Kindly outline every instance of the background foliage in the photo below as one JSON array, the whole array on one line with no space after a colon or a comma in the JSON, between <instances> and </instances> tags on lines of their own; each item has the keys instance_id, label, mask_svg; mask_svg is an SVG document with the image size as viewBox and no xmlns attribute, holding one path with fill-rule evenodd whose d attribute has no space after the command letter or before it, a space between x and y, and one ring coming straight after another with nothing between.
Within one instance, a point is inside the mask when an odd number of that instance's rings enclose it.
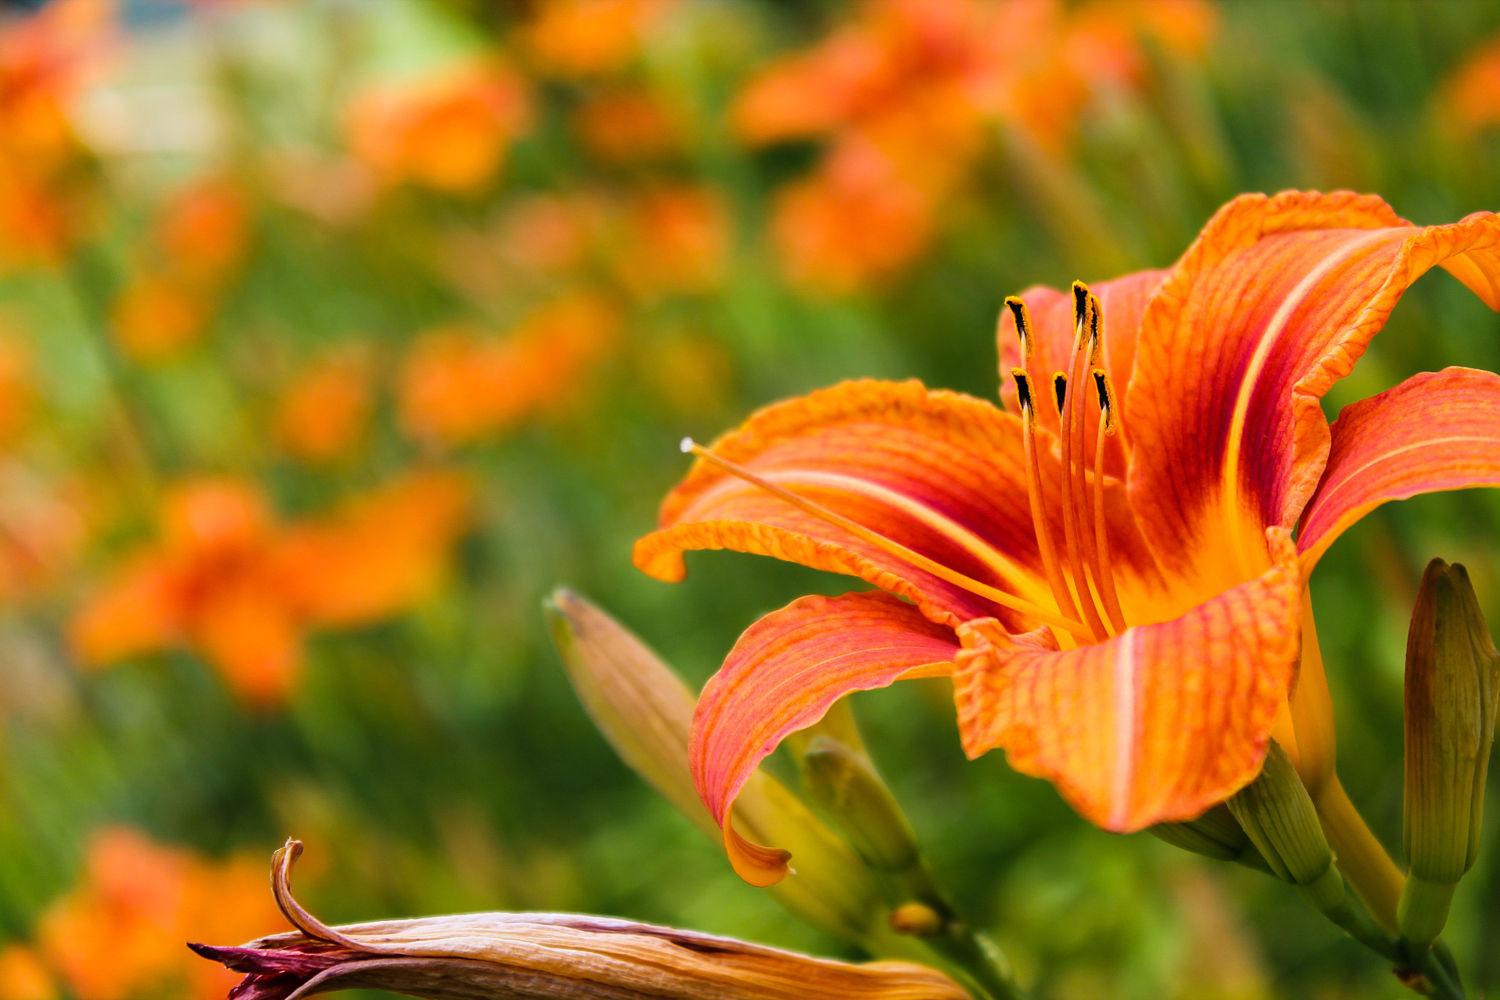
<instances>
[{"instance_id":1,"label":"background foliage","mask_svg":"<svg viewBox=\"0 0 1500 1000\"><path fill-rule=\"evenodd\" d=\"M987 3L940 0L865 5L669 0L125 3L61 0L9 16L0 45L0 944L0 1000L221 997L227 980L180 949L183 938L240 939L280 926L264 897L263 860L291 832L308 842L307 899L329 920L506 907L606 912L836 952L731 873L718 848L626 772L583 716L548 645L539 601L564 581L613 610L698 684L755 616L809 590L840 593L842 582L759 559L701 556L682 587L647 581L628 560L661 495L683 470L679 437L711 438L757 405L850 376L913 377L987 396L995 391L994 318L1005 293L1171 262L1217 205L1241 191L1349 187L1381 193L1407 218L1440 223L1500 203L1500 6L1488 2ZM1270 880L1201 863L1147 837L1113 838L1079 821L1047 785L1010 774L999 756L963 763L945 690L938 686L859 699L869 741L944 875L1046 997L1396 996L1388 975ZM1428 557L1464 560L1500 615L1500 506L1488 495L1437 496L1377 512L1325 560L1313 592L1338 713L1343 780L1389 844L1399 843L1401 668L1407 610ZM1456 363L1500 370L1500 321L1439 274L1417 285L1328 411L1418 371ZM1500 850L1488 850L1458 896L1450 938L1463 967L1500 986Z\"/></svg>"}]
</instances>

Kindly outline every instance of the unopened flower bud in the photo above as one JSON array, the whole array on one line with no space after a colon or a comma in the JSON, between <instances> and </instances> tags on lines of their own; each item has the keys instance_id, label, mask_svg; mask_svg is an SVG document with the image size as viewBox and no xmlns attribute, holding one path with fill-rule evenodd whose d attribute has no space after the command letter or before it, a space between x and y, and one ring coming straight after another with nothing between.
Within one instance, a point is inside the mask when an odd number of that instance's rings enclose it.
<instances>
[{"instance_id":1,"label":"unopened flower bud","mask_svg":"<svg viewBox=\"0 0 1500 1000\"><path fill-rule=\"evenodd\" d=\"M290 871L302 845L290 840L273 861L273 888L279 907L296 929L235 947L191 945L197 953L246 975L230 995L245 1000L295 1000L337 990L366 987L429 1000L562 1000L610 997L656 997L671 1000L711 997L733 1000L963 1000L968 995L939 971L911 963L882 962L860 965L825 960L725 938L604 917L545 913L485 913L383 921L330 928L304 909L291 894Z\"/></svg>"},{"instance_id":2,"label":"unopened flower bud","mask_svg":"<svg viewBox=\"0 0 1500 1000\"><path fill-rule=\"evenodd\" d=\"M695 698L675 672L643 642L605 612L573 592L559 588L546 604L554 640L577 695L596 725L624 762L718 843L722 835L693 786L688 763L689 735ZM742 789L735 806L735 818L743 831L760 842L784 845L797 857L797 877L783 880L770 890L786 907L807 922L836 936L873 948L872 934L890 938L882 916L882 894L873 876L847 842L822 822L798 796L769 774L756 771Z\"/></svg>"},{"instance_id":3,"label":"unopened flower bud","mask_svg":"<svg viewBox=\"0 0 1500 1000\"><path fill-rule=\"evenodd\" d=\"M885 873L906 873L920 864L920 853L914 832L899 805L867 756L838 741L821 737L813 740L803 755L804 787L807 794L831 816L859 855L872 869Z\"/></svg>"},{"instance_id":4,"label":"unopened flower bud","mask_svg":"<svg viewBox=\"0 0 1500 1000\"><path fill-rule=\"evenodd\" d=\"M1192 820L1156 824L1148 830L1159 839L1183 850L1219 860L1232 861L1262 871L1270 870L1243 829L1224 805L1218 805Z\"/></svg>"},{"instance_id":5,"label":"unopened flower bud","mask_svg":"<svg viewBox=\"0 0 1500 1000\"><path fill-rule=\"evenodd\" d=\"M1397 914L1403 937L1421 948L1431 943L1442 931L1455 885L1474 863L1478 847L1488 762L1493 740L1500 686L1500 660L1464 567L1435 559L1427 567L1413 612L1408 639L1405 687L1405 786L1404 845L1410 869Z\"/></svg>"},{"instance_id":6,"label":"unopened flower bud","mask_svg":"<svg viewBox=\"0 0 1500 1000\"><path fill-rule=\"evenodd\" d=\"M1319 908L1326 911L1340 902L1344 895L1343 881L1334 866L1334 857L1323 832L1313 803L1292 762L1280 745L1271 741L1260 776L1226 802L1229 810L1275 876L1301 887Z\"/></svg>"}]
</instances>

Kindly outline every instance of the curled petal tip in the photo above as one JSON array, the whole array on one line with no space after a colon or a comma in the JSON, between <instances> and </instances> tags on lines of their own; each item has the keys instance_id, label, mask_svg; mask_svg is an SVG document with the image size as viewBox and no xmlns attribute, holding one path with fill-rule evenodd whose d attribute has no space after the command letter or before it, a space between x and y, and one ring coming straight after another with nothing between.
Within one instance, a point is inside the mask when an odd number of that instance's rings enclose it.
<instances>
[{"instance_id":1,"label":"curled petal tip","mask_svg":"<svg viewBox=\"0 0 1500 1000\"><path fill-rule=\"evenodd\" d=\"M724 828L724 840L727 856L736 874L745 882L758 888L766 888L777 884L793 871L790 865L791 853L785 850L757 844L743 837L727 821Z\"/></svg>"}]
</instances>

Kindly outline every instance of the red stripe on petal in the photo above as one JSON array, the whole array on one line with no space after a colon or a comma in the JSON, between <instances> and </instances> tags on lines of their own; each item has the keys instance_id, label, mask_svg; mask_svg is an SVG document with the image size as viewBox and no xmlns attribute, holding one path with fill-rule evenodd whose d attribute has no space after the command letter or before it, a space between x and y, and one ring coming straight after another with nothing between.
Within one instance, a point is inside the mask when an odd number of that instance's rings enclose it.
<instances>
[{"instance_id":1,"label":"red stripe on petal","mask_svg":"<svg viewBox=\"0 0 1500 1000\"><path fill-rule=\"evenodd\" d=\"M1346 407L1331 427L1331 449L1323 477L1305 513L1298 542L1306 572L1343 532L1380 504L1428 493L1482 486L1500 486L1500 374L1470 369L1450 368L1439 372L1418 374L1388 391Z\"/></svg>"},{"instance_id":2,"label":"red stripe on petal","mask_svg":"<svg viewBox=\"0 0 1500 1000\"><path fill-rule=\"evenodd\" d=\"M706 684L694 715L689 762L699 795L723 829L730 858L741 877L755 885L772 885L786 874L787 852L750 843L734 831L729 817L733 800L760 762L789 734L816 723L836 701L851 692L885 687L908 674L950 662L959 648L952 631L928 621L913 606L881 593L857 593L834 597L806 597L761 618L741 636L718 673Z\"/></svg>"},{"instance_id":3,"label":"red stripe on petal","mask_svg":"<svg viewBox=\"0 0 1500 1000\"><path fill-rule=\"evenodd\" d=\"M1293 545L1284 529L1267 532L1275 565L1259 577L1224 592L1173 620L1134 628L1095 645L1060 651L1049 632L1010 636L994 622L976 622L959 629L962 643L953 674L961 735L971 758L1001 746L1016 770L1050 780L1082 815L1105 829L1126 833L1159 822L1195 817L1251 780L1258 770L1277 711L1285 701L1299 650L1300 580Z\"/></svg>"},{"instance_id":4,"label":"red stripe on petal","mask_svg":"<svg viewBox=\"0 0 1500 1000\"><path fill-rule=\"evenodd\" d=\"M1351 368L1411 283L1430 267L1442 263L1492 306L1500 306L1500 218L1486 212L1449 226L1417 227L1405 222L1377 197L1289 192L1272 197L1244 195L1217 213L1147 306L1130 393L1133 459L1128 478L1132 502L1163 563L1186 572L1200 546L1222 532L1227 519L1254 524L1291 526L1322 473L1329 434L1317 400Z\"/></svg>"}]
</instances>

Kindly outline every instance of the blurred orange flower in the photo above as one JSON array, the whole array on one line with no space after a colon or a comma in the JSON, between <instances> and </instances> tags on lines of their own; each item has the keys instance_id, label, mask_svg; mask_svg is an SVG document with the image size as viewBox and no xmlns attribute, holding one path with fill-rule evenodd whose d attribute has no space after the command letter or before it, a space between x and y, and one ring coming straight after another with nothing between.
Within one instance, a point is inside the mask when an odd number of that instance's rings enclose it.
<instances>
[{"instance_id":1,"label":"blurred orange flower","mask_svg":"<svg viewBox=\"0 0 1500 1000\"><path fill-rule=\"evenodd\" d=\"M265 894L262 867L242 857L219 861L202 858L182 848L159 845L133 829L117 827L98 830L91 838L80 883L45 912L36 931L36 953L22 952L11 969L0 968L0 990L12 985L14 994L0 993L4 1000L44 1000L56 996L52 977L64 984L76 1000L121 1000L144 996L181 998L185 1000L221 1000L238 978L193 960L182 942L213 925L231 941L252 936L277 914ZM33 989L30 995L15 986Z\"/></svg>"},{"instance_id":2,"label":"blurred orange flower","mask_svg":"<svg viewBox=\"0 0 1500 1000\"><path fill-rule=\"evenodd\" d=\"M51 975L34 950L24 945L11 944L0 948L0 1000L57 1000L59 994Z\"/></svg>"},{"instance_id":3,"label":"blurred orange flower","mask_svg":"<svg viewBox=\"0 0 1500 1000\"><path fill-rule=\"evenodd\" d=\"M673 6L672 0L542 0L534 17L523 29L523 41L535 69L544 75L558 77L582 77L613 72L625 68L638 54L649 31L661 16Z\"/></svg>"},{"instance_id":4,"label":"blurred orange flower","mask_svg":"<svg viewBox=\"0 0 1500 1000\"><path fill-rule=\"evenodd\" d=\"M491 337L466 327L446 327L427 332L417 339L401 370L398 402L402 426L412 437L436 445L457 445L509 430L525 418L563 402L614 343L621 320L615 307L599 296L582 292L568 294L535 310L504 337Z\"/></svg>"},{"instance_id":5,"label":"blurred orange flower","mask_svg":"<svg viewBox=\"0 0 1500 1000\"><path fill-rule=\"evenodd\" d=\"M385 486L352 498L324 518L288 529L279 542L276 558L290 596L307 622L324 627L348 627L368 624L415 604L437 589L447 571L451 545L467 528L472 517L473 482L457 472L429 471L410 473Z\"/></svg>"},{"instance_id":6,"label":"blurred orange flower","mask_svg":"<svg viewBox=\"0 0 1500 1000\"><path fill-rule=\"evenodd\" d=\"M1476 47L1447 79L1440 89L1439 107L1443 116L1460 135L1467 136L1500 123L1500 33L1496 33Z\"/></svg>"},{"instance_id":7,"label":"blurred orange flower","mask_svg":"<svg viewBox=\"0 0 1500 1000\"><path fill-rule=\"evenodd\" d=\"M449 66L416 80L382 84L358 94L348 106L346 124L351 151L386 184L412 183L450 194L474 193L495 179L511 144L529 126L530 110L526 84L517 73L494 60L478 60Z\"/></svg>"},{"instance_id":8,"label":"blurred orange flower","mask_svg":"<svg viewBox=\"0 0 1500 1000\"><path fill-rule=\"evenodd\" d=\"M676 293L699 293L715 289L722 282L726 268L730 239L728 206L723 195L709 186L685 184L649 188L635 195L626 205L622 238L614 242L614 266L623 284L634 294L647 298Z\"/></svg>"},{"instance_id":9,"label":"blurred orange flower","mask_svg":"<svg viewBox=\"0 0 1500 1000\"><path fill-rule=\"evenodd\" d=\"M680 113L660 95L645 87L622 87L603 92L585 101L574 114L573 125L583 146L601 160L613 163L633 163L664 158L682 151L686 143L685 124Z\"/></svg>"},{"instance_id":10,"label":"blurred orange flower","mask_svg":"<svg viewBox=\"0 0 1500 1000\"><path fill-rule=\"evenodd\" d=\"M829 294L846 294L900 269L916 257L927 243L934 225L932 199L921 189L896 177L891 162L865 143L852 140L841 144L813 174L778 191L773 205L772 236L781 265L790 280L805 288Z\"/></svg>"},{"instance_id":11,"label":"blurred orange flower","mask_svg":"<svg viewBox=\"0 0 1500 1000\"><path fill-rule=\"evenodd\" d=\"M148 271L132 275L111 307L111 320L114 336L121 351L132 359L143 362L154 362L168 359L198 340L209 324L215 305L212 297L184 277L168 272Z\"/></svg>"},{"instance_id":12,"label":"blurred orange flower","mask_svg":"<svg viewBox=\"0 0 1500 1000\"><path fill-rule=\"evenodd\" d=\"M425 597L439 580L449 547L467 523L467 484L442 473L416 474L312 521L278 525L258 487L232 478L202 478L179 485L163 501L157 542L127 558L113 576L74 616L71 637L76 654L86 666L101 667L134 655L180 646L192 647L217 667L236 694L255 706L277 704L289 696L301 664L303 634L308 627L360 624L393 614Z\"/></svg>"},{"instance_id":13,"label":"blurred orange flower","mask_svg":"<svg viewBox=\"0 0 1500 1000\"><path fill-rule=\"evenodd\" d=\"M77 237L87 206L80 164L85 154L70 120L71 105L79 88L107 50L115 7L107 0L58 0L39 13L0 29L0 267L57 262Z\"/></svg>"},{"instance_id":14,"label":"blurred orange flower","mask_svg":"<svg viewBox=\"0 0 1500 1000\"><path fill-rule=\"evenodd\" d=\"M274 433L279 445L292 457L311 464L327 464L347 455L355 448L366 431L373 404L372 374L369 358L358 350L345 350L325 357L297 375L282 391L275 405Z\"/></svg>"},{"instance_id":15,"label":"blurred orange flower","mask_svg":"<svg viewBox=\"0 0 1500 1000\"><path fill-rule=\"evenodd\" d=\"M226 177L206 176L177 191L162 209L156 222L155 240L161 255L175 267L206 283L217 284L239 267L246 253L250 227L250 207L244 189Z\"/></svg>"},{"instance_id":16,"label":"blurred orange flower","mask_svg":"<svg viewBox=\"0 0 1500 1000\"><path fill-rule=\"evenodd\" d=\"M166 360L197 341L205 333L246 255L249 230L249 208L244 192L227 178L208 175L173 193L160 210L149 238L137 250L136 266L111 307L111 321L116 342L127 356L144 363Z\"/></svg>"},{"instance_id":17,"label":"blurred orange flower","mask_svg":"<svg viewBox=\"0 0 1500 1000\"><path fill-rule=\"evenodd\" d=\"M925 249L934 230L932 215L968 177L980 153L985 130L999 123L1015 127L1054 155L1064 151L1088 102L1100 91L1138 87L1144 74L1143 35L1179 54L1201 55L1213 33L1216 12L1206 0L1103 0L1066 7L1058 0L882 0L860 4L854 17L811 48L770 63L741 93L731 114L735 130L748 145L830 137L834 146L814 177L792 186L778 203L772 232L791 279L821 291L845 292L905 266ZM864 205L874 205L872 229L890 238L888 247L846 231L864 224Z\"/></svg>"}]
</instances>

